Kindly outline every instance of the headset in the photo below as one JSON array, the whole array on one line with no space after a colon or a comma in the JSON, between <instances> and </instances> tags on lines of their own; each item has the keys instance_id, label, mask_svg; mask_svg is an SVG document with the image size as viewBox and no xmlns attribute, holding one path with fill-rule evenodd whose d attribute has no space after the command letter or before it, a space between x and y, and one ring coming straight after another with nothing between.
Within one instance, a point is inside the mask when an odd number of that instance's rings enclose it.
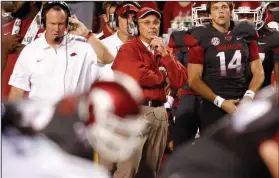
<instances>
[{"instance_id":1,"label":"headset","mask_svg":"<svg viewBox=\"0 0 279 178\"><path fill-rule=\"evenodd\" d=\"M46 2L46 5L45 3L42 9L41 16L41 23L43 28L46 28L46 14L49 10L55 6L59 6L60 7L66 12L67 16L66 22L67 26L67 28L70 27L69 20L68 22L68 17L72 17L70 16L72 15L69 7L68 4L62 1L54 1L50 2Z\"/></svg>"},{"instance_id":2,"label":"headset","mask_svg":"<svg viewBox=\"0 0 279 178\"><path fill-rule=\"evenodd\" d=\"M132 5L139 9L140 11L141 7L138 3L132 1L130 2L122 2L118 4L116 8L114 13L109 15L109 24L110 28L114 29L118 27L119 27L118 16L118 12L117 14L118 9L128 4ZM128 23L128 20L127 23L127 29L128 33L132 35L133 36L137 36L138 34L138 25L135 17L132 22L133 23ZM126 7L129 8L129 7L130 6ZM128 8L127 10L129 10Z\"/></svg>"},{"instance_id":3,"label":"headset","mask_svg":"<svg viewBox=\"0 0 279 178\"><path fill-rule=\"evenodd\" d=\"M43 26L43 28L46 28L46 14L49 10L55 6L59 6L60 7L66 12L67 16L66 22L67 26L66 26L69 30L65 35L58 37L57 37L53 40L58 41L61 39L65 36L66 36L66 46L65 44L66 50L66 68L64 74L64 78L63 82L64 86L64 97L66 93L66 74L68 66L68 57L67 52L68 54L67 43L67 35L70 33L68 32L75 29L75 27L70 24L68 18L69 16L70 18L72 14L68 5L68 4L62 1L51 1L53 2L48 2L43 6L41 14L41 23Z\"/></svg>"}]
</instances>

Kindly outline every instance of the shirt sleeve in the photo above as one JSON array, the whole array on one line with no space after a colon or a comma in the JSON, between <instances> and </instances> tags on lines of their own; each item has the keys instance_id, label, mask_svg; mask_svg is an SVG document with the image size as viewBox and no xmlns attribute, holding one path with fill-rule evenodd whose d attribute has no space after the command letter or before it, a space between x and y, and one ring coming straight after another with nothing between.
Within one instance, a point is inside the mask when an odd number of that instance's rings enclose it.
<instances>
[{"instance_id":1,"label":"shirt sleeve","mask_svg":"<svg viewBox=\"0 0 279 178\"><path fill-rule=\"evenodd\" d=\"M29 47L25 47L20 54L18 58L9 81L9 85L19 88L25 91L30 91L30 84L29 80L31 75L31 71L28 65L30 65L30 60L32 52L33 51L30 51Z\"/></svg>"},{"instance_id":2,"label":"shirt sleeve","mask_svg":"<svg viewBox=\"0 0 279 178\"><path fill-rule=\"evenodd\" d=\"M190 47L188 53L188 63L195 64L199 64L203 65L204 55L204 51L203 47L202 47L198 45L192 47Z\"/></svg>"},{"instance_id":3,"label":"shirt sleeve","mask_svg":"<svg viewBox=\"0 0 279 178\"><path fill-rule=\"evenodd\" d=\"M256 40L252 40L249 45L250 62L252 62L258 59L260 59L258 51L257 41Z\"/></svg>"},{"instance_id":4,"label":"shirt sleeve","mask_svg":"<svg viewBox=\"0 0 279 178\"><path fill-rule=\"evenodd\" d=\"M112 66L112 70L120 71L129 75L139 82L139 84L143 87L148 87L161 86L165 81L165 77L163 72L162 72L158 69L152 69L154 70L149 69L149 67L145 65L145 63L141 60L139 55L137 55L137 51L132 47L134 46L130 46L126 45L122 45L122 46L117 54L117 55Z\"/></svg>"}]
</instances>

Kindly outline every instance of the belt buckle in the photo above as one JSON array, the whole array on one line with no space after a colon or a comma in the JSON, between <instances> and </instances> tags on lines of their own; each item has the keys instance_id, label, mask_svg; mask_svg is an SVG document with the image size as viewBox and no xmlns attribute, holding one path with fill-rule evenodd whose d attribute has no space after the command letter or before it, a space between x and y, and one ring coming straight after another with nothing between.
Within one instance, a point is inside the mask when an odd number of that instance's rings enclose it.
<instances>
[{"instance_id":1,"label":"belt buckle","mask_svg":"<svg viewBox=\"0 0 279 178\"><path fill-rule=\"evenodd\" d=\"M150 101L152 100L148 101L148 106L151 107L152 105L152 101Z\"/></svg>"}]
</instances>

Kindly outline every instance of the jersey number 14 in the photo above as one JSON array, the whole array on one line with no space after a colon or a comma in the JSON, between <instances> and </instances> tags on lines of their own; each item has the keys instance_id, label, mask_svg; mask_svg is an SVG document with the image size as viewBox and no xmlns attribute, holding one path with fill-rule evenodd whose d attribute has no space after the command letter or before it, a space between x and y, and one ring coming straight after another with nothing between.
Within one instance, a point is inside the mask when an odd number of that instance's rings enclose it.
<instances>
[{"instance_id":1,"label":"jersey number 14","mask_svg":"<svg viewBox=\"0 0 279 178\"><path fill-rule=\"evenodd\" d=\"M242 60L241 52L240 50L236 50L233 56L228 65L227 67L226 65L225 52L220 52L215 56L219 57L220 61L220 66L221 76L227 76L227 70L235 69L238 72L242 71L241 70L241 58Z\"/></svg>"}]
</instances>

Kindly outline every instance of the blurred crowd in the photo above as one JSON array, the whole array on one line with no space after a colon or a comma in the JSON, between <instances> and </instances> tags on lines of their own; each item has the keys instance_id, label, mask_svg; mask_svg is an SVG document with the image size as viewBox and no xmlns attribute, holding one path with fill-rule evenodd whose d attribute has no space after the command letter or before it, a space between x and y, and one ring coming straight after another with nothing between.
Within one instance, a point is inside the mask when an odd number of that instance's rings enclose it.
<instances>
[{"instance_id":1,"label":"blurred crowd","mask_svg":"<svg viewBox=\"0 0 279 178\"><path fill-rule=\"evenodd\" d=\"M278 178L278 155L279 121L278 89L279 75L279 2L240 2L133 1L95 1L84 2L80 1L54 2L40 1L1 2L2 17L1 46L2 136L3 166L4 178L22 175L30 177L53 176L135 178L225 177L240 178L260 177L269 178ZM92 167L92 160L103 167ZM18 172L13 172L13 166L18 167Z\"/></svg>"}]
</instances>

